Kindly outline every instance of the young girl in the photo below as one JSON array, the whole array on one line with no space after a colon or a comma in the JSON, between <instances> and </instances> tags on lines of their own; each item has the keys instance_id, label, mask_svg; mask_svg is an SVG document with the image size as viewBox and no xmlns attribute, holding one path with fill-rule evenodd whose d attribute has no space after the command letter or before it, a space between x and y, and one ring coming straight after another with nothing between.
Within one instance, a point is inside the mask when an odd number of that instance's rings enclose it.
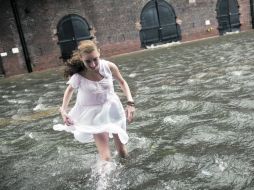
<instances>
[{"instance_id":1,"label":"young girl","mask_svg":"<svg viewBox=\"0 0 254 190\"><path fill-rule=\"evenodd\" d=\"M82 143L94 141L96 145L101 159L107 161L111 159L109 143L109 137L113 136L116 148L121 157L127 157L127 151L124 144L126 144L129 138L126 132L126 118L130 123L133 119L133 115L135 110L134 103L129 87L119 71L117 66L113 63L102 59L100 59L100 54L95 44L91 41L82 41L78 47L78 49L67 63L67 70L65 71L65 75L70 77L69 81L67 82L68 86L65 91L62 104L60 111L65 125L58 124L54 126L54 129L60 131L64 130L73 133L75 138ZM113 81L113 77L118 81L121 88L127 99L127 106L125 112L119 98L114 92ZM77 95L76 102L73 108L67 113L69 103L75 89L77 89Z\"/></svg>"}]
</instances>

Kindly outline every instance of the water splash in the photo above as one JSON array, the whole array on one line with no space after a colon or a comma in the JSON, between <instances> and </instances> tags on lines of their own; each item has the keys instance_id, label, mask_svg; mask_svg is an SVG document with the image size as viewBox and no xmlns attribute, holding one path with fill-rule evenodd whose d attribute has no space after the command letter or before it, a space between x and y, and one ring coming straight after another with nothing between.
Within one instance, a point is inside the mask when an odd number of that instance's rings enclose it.
<instances>
[{"instance_id":1,"label":"water splash","mask_svg":"<svg viewBox=\"0 0 254 190\"><path fill-rule=\"evenodd\" d=\"M112 184L111 185L113 179L112 178L113 174L117 167L117 165L115 162L105 161L99 160L93 167L92 165L92 169L90 181L95 185L96 189L97 190L105 190L109 188Z\"/></svg>"},{"instance_id":2,"label":"water splash","mask_svg":"<svg viewBox=\"0 0 254 190\"><path fill-rule=\"evenodd\" d=\"M35 111L42 110L46 110L46 106L43 104L37 104L39 105L35 105L37 106L32 109Z\"/></svg>"}]
</instances>

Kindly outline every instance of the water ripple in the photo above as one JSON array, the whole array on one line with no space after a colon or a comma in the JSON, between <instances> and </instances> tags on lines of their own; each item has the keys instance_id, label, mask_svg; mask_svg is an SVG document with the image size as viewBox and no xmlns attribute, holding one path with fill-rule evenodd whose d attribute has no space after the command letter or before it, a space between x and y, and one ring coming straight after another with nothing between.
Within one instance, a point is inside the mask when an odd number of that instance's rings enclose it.
<instances>
[{"instance_id":1,"label":"water ripple","mask_svg":"<svg viewBox=\"0 0 254 190\"><path fill-rule=\"evenodd\" d=\"M168 47L152 49L133 54L112 58L113 62L117 63L132 91L136 105L135 121L127 127L130 138L127 147L130 155L128 159L121 159L112 151L113 158L111 163L103 169L104 165L98 168L95 144L81 144L73 139L73 135L53 131L52 125L61 121L58 111L66 84L62 76L62 70L57 71L48 71L10 78L0 80L0 170L0 189L100 189L130 189L137 190L141 189L162 190L230 189L234 190L243 189L250 190L254 188L254 140L253 136L254 116L253 112L254 78L254 67L253 63L254 55L254 33L250 32L224 36L208 40ZM122 100L126 99L118 86L116 90ZM115 147L111 141L110 146Z\"/></svg>"}]
</instances>

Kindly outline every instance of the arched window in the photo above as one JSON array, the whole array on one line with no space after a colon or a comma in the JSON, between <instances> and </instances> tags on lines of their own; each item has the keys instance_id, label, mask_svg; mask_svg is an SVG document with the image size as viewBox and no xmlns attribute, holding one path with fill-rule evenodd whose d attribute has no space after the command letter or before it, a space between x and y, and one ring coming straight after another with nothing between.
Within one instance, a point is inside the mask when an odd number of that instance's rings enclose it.
<instances>
[{"instance_id":1,"label":"arched window","mask_svg":"<svg viewBox=\"0 0 254 190\"><path fill-rule=\"evenodd\" d=\"M217 10L218 27L219 33L222 35L226 33L226 32L230 32L239 31L241 26L240 21L239 14L240 16L239 10L239 6L237 0L219 0L217 1L216 12Z\"/></svg>"},{"instance_id":2,"label":"arched window","mask_svg":"<svg viewBox=\"0 0 254 190\"><path fill-rule=\"evenodd\" d=\"M83 40L90 40L93 38L90 34L90 32L91 28L86 20L80 16L75 14L69 14L71 15L64 16L59 22L57 28L58 40L59 40L58 44L60 45L61 51L62 56L60 57L64 59L64 60L69 59L72 53L77 47L79 42Z\"/></svg>"},{"instance_id":3,"label":"arched window","mask_svg":"<svg viewBox=\"0 0 254 190\"><path fill-rule=\"evenodd\" d=\"M152 0L146 4L142 10L140 20L141 28L140 32L141 46L143 47L156 43L165 43L170 42L177 41L181 40L181 33L179 25L176 22L176 17L175 12L173 8L170 4L163 0Z\"/></svg>"}]
</instances>

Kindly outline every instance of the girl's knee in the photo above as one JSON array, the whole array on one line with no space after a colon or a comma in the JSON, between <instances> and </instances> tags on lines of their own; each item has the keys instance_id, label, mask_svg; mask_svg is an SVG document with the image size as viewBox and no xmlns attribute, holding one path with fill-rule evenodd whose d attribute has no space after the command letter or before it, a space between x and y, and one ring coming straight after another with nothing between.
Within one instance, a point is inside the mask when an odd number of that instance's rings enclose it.
<instances>
[{"instance_id":1,"label":"girl's knee","mask_svg":"<svg viewBox=\"0 0 254 190\"><path fill-rule=\"evenodd\" d=\"M111 158L109 145L108 134L106 133L102 133L100 134L96 134L94 135L95 143L97 147L98 152L101 160L109 161Z\"/></svg>"}]
</instances>

